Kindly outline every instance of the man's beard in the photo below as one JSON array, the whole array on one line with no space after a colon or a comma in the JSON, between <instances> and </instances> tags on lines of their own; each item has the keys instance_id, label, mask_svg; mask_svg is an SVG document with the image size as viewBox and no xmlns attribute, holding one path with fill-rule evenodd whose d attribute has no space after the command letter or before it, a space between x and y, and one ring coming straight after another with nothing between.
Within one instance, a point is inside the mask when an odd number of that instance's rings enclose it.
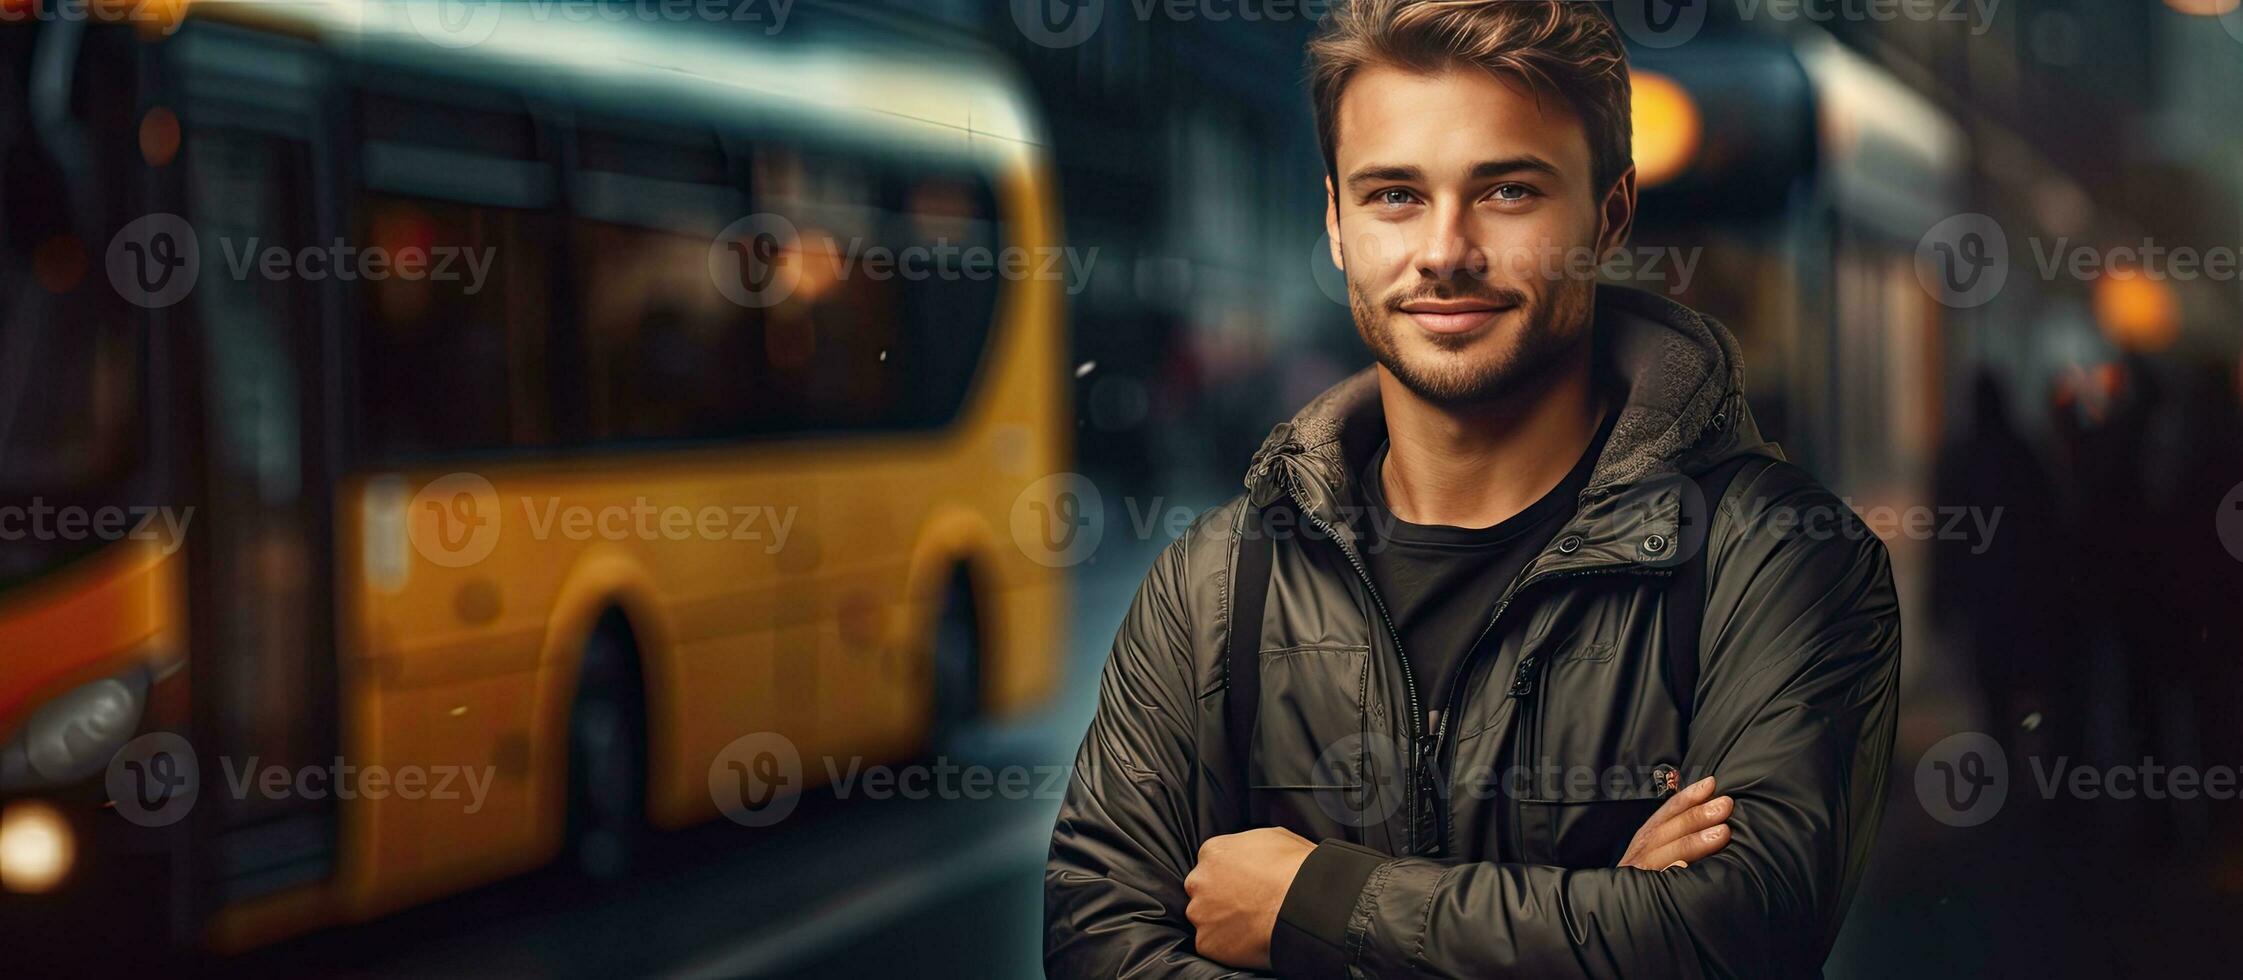
<instances>
[{"instance_id":1,"label":"man's beard","mask_svg":"<svg viewBox=\"0 0 2243 980\"><path fill-rule=\"evenodd\" d=\"M1427 402L1450 407L1481 406L1517 397L1556 377L1559 364L1581 355L1588 340L1595 281L1570 277L1559 281L1545 303L1534 303L1522 292L1465 277L1402 293L1382 302L1367 299L1366 290L1350 284L1350 306L1359 334L1378 360L1404 386ZM1513 306L1524 319L1510 348L1485 351L1478 363L1444 355L1434 364L1411 364L1400 351L1395 332L1408 316L1400 307L1427 298L1484 300L1496 306ZM1428 336L1436 350L1454 352L1489 343L1489 337L1477 331L1461 336Z\"/></svg>"}]
</instances>

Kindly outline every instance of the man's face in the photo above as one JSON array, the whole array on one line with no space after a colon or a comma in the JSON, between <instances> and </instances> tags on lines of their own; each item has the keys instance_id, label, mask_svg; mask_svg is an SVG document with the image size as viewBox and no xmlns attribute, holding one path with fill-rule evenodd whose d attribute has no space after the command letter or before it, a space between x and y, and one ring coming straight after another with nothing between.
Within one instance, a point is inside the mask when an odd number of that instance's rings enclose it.
<instances>
[{"instance_id":1,"label":"man's face","mask_svg":"<svg viewBox=\"0 0 2243 980\"><path fill-rule=\"evenodd\" d=\"M1359 332L1381 363L1417 396L1445 405L1484 404L1515 393L1583 349L1589 335L1595 266L1606 249L1623 243L1633 207L1633 172L1617 188L1595 187L1585 128L1563 100L1471 67L1427 75L1376 65L1359 72L1347 85L1338 108L1336 150L1338 180L1326 218L1335 258L1349 281L1350 304Z\"/></svg>"}]
</instances>

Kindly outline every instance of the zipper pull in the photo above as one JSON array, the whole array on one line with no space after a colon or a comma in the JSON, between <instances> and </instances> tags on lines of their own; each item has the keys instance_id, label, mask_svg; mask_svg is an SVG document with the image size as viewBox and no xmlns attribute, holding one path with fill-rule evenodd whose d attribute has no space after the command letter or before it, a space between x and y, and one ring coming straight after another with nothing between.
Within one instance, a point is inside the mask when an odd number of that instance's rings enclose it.
<instances>
[{"instance_id":1,"label":"zipper pull","mask_svg":"<svg viewBox=\"0 0 2243 980\"><path fill-rule=\"evenodd\" d=\"M1537 659L1530 655L1521 659L1515 671L1514 682L1508 692L1510 697L1519 698L1531 696L1534 690L1534 669L1537 665Z\"/></svg>"}]
</instances>

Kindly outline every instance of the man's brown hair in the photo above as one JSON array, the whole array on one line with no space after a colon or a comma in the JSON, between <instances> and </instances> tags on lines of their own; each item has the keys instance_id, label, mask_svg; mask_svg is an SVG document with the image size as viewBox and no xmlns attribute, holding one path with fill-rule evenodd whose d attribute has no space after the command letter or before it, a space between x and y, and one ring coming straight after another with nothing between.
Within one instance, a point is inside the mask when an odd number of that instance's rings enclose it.
<instances>
[{"instance_id":1,"label":"man's brown hair","mask_svg":"<svg viewBox=\"0 0 2243 980\"><path fill-rule=\"evenodd\" d=\"M1379 64L1421 73L1471 66L1527 84L1535 93L1562 96L1582 122L1590 145L1594 188L1600 197L1632 162L1629 74L1624 46L1609 16L1588 0L1338 0L1308 48L1310 81L1320 141L1335 190L1339 185L1336 151L1338 106L1345 87L1358 70Z\"/></svg>"}]
</instances>

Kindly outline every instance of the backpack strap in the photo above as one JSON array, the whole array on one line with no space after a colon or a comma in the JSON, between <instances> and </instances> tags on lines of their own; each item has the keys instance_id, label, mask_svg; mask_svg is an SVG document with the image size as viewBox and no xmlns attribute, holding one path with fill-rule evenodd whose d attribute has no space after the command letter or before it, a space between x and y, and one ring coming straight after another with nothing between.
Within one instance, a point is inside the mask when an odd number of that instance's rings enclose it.
<instances>
[{"instance_id":1,"label":"backpack strap","mask_svg":"<svg viewBox=\"0 0 2243 980\"><path fill-rule=\"evenodd\" d=\"M1229 632L1225 658L1225 726L1238 794L1238 810L1247 827L1258 826L1259 810L1252 797L1250 765L1253 733L1258 714L1260 685L1259 657L1262 627L1275 544L1266 528L1261 509L1248 504L1242 519L1237 559L1231 582Z\"/></svg>"},{"instance_id":2,"label":"backpack strap","mask_svg":"<svg viewBox=\"0 0 2243 980\"><path fill-rule=\"evenodd\" d=\"M1688 557L1669 579L1663 605L1666 641L1663 671L1687 731L1694 714L1704 611L1709 597L1707 570L1711 530L1728 490L1745 468L1768 458L1754 455L1741 455L1722 461L1694 478L1705 506L1704 517L1696 527L1682 527L1677 533Z\"/></svg>"}]
</instances>

